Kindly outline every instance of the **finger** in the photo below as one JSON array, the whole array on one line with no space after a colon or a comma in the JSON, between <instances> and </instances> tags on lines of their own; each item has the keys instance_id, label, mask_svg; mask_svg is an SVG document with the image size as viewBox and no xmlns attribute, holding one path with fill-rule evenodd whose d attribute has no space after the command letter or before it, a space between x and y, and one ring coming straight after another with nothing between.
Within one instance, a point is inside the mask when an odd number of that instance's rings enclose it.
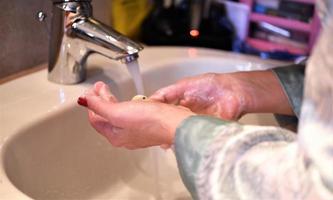
<instances>
[{"instance_id":1,"label":"finger","mask_svg":"<svg viewBox=\"0 0 333 200\"><path fill-rule=\"evenodd\" d=\"M98 96L107 101L112 102L118 102L118 101L115 96L111 93L109 87L105 84L103 82L99 81L100 82L96 82L93 87L85 91L85 93L79 97L78 102L80 105L87 107L87 102L86 97L89 96Z\"/></svg>"},{"instance_id":2,"label":"finger","mask_svg":"<svg viewBox=\"0 0 333 200\"><path fill-rule=\"evenodd\" d=\"M189 108L188 105L188 101L186 99L182 99L179 103L179 105Z\"/></svg>"},{"instance_id":3,"label":"finger","mask_svg":"<svg viewBox=\"0 0 333 200\"><path fill-rule=\"evenodd\" d=\"M91 124L96 130L98 132L105 136L112 132L112 126L107 120L100 116L96 114L92 111L89 110L88 113L89 121Z\"/></svg>"},{"instance_id":4,"label":"finger","mask_svg":"<svg viewBox=\"0 0 333 200\"><path fill-rule=\"evenodd\" d=\"M186 84L182 83L177 83L179 84L172 85L161 89L155 92L150 98L150 99L161 102L165 103L174 104L178 104L178 103L183 97L183 95L186 89Z\"/></svg>"},{"instance_id":5,"label":"finger","mask_svg":"<svg viewBox=\"0 0 333 200\"><path fill-rule=\"evenodd\" d=\"M110 122L112 124L115 126L119 126L119 122L120 122L118 118L119 117L118 110L119 110L117 104L119 103L115 103L108 101L107 101L98 96L87 96L86 98L88 106L89 109L95 113L99 115Z\"/></svg>"},{"instance_id":6,"label":"finger","mask_svg":"<svg viewBox=\"0 0 333 200\"><path fill-rule=\"evenodd\" d=\"M94 84L94 90L96 94L102 98L107 101L115 102L119 102L118 101L114 95L109 91L111 91L108 85L100 81Z\"/></svg>"},{"instance_id":7,"label":"finger","mask_svg":"<svg viewBox=\"0 0 333 200\"><path fill-rule=\"evenodd\" d=\"M99 81L95 83L93 87L94 90L97 95L98 95L100 90L102 87L103 85L104 87L105 83L101 81Z\"/></svg>"},{"instance_id":8,"label":"finger","mask_svg":"<svg viewBox=\"0 0 333 200\"><path fill-rule=\"evenodd\" d=\"M95 96L99 95L95 92L95 88L93 87L92 87L88 89L84 92L85 93L80 96L84 98L87 96Z\"/></svg>"},{"instance_id":9,"label":"finger","mask_svg":"<svg viewBox=\"0 0 333 200\"><path fill-rule=\"evenodd\" d=\"M87 107L88 107L88 105L86 97L89 96L96 96L96 95L93 88L91 88L87 90L83 93L85 94L80 95L77 100L77 103L82 106Z\"/></svg>"},{"instance_id":10,"label":"finger","mask_svg":"<svg viewBox=\"0 0 333 200\"><path fill-rule=\"evenodd\" d=\"M115 127L108 122L107 120L91 111L89 111L89 120L91 124L96 130L98 132L106 138L113 146L120 147L124 145L125 143L121 137L120 138L122 129Z\"/></svg>"},{"instance_id":11,"label":"finger","mask_svg":"<svg viewBox=\"0 0 333 200\"><path fill-rule=\"evenodd\" d=\"M110 92L110 89L108 85L104 84L101 88L99 92L99 95L104 99L111 102L115 102L114 103L118 102L117 98Z\"/></svg>"},{"instance_id":12,"label":"finger","mask_svg":"<svg viewBox=\"0 0 333 200\"><path fill-rule=\"evenodd\" d=\"M192 99L186 98L187 99L182 99L179 104L184 107L189 108L191 111L196 112L200 109L201 105L198 104L200 103L194 100L196 99Z\"/></svg>"}]
</instances>

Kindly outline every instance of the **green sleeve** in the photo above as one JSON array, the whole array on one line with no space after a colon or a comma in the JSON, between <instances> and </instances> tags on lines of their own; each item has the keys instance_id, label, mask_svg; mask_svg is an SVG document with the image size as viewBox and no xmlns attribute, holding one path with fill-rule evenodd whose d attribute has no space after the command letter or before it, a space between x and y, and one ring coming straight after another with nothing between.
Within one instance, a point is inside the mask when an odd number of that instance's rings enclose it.
<instances>
[{"instance_id":1,"label":"green sleeve","mask_svg":"<svg viewBox=\"0 0 333 200\"><path fill-rule=\"evenodd\" d=\"M211 142L221 131L220 129L227 123L223 121L216 118L205 116L192 116L183 121L181 125L177 128L175 139L175 150L177 161L179 168L180 174L185 185L192 195L193 199L198 199L195 184L195 176L205 149L209 146Z\"/></svg>"},{"instance_id":2,"label":"green sleeve","mask_svg":"<svg viewBox=\"0 0 333 200\"><path fill-rule=\"evenodd\" d=\"M279 80L282 86L292 108L296 116L299 118L303 98L304 80L304 76L305 66L303 65L289 65L291 66L280 67L273 69L274 74L275 73Z\"/></svg>"}]
</instances>

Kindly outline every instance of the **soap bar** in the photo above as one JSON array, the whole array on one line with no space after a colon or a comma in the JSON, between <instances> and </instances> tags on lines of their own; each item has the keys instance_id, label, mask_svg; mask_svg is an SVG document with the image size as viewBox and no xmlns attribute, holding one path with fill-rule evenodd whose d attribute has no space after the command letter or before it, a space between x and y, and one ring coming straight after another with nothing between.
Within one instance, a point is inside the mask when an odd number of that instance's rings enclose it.
<instances>
[{"instance_id":1,"label":"soap bar","mask_svg":"<svg viewBox=\"0 0 333 200\"><path fill-rule=\"evenodd\" d=\"M137 95L133 97L132 100L132 101L141 100L148 100L148 97L143 95Z\"/></svg>"}]
</instances>

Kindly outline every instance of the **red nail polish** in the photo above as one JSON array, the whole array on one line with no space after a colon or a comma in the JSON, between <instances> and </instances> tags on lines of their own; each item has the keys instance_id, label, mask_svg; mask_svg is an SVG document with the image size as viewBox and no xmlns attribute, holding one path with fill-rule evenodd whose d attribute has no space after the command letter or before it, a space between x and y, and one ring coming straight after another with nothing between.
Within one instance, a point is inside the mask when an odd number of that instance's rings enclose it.
<instances>
[{"instance_id":1,"label":"red nail polish","mask_svg":"<svg viewBox=\"0 0 333 200\"><path fill-rule=\"evenodd\" d=\"M77 101L78 104L82 106L87 107L88 105L86 98L83 97L79 97Z\"/></svg>"}]
</instances>

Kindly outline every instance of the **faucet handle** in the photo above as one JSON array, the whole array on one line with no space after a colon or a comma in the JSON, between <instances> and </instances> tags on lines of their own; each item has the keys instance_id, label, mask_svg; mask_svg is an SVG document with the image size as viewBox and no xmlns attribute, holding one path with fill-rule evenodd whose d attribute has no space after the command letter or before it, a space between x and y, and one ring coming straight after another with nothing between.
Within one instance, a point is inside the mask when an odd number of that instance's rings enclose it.
<instances>
[{"instance_id":1,"label":"faucet handle","mask_svg":"<svg viewBox=\"0 0 333 200\"><path fill-rule=\"evenodd\" d=\"M92 14L92 11L91 0L52 0L54 5L64 11L69 12L76 13L80 12L80 14L88 14L87 18L88 16L89 18Z\"/></svg>"},{"instance_id":2,"label":"faucet handle","mask_svg":"<svg viewBox=\"0 0 333 200\"><path fill-rule=\"evenodd\" d=\"M91 2L91 0L50 0L54 3L62 3L77 2Z\"/></svg>"}]
</instances>

